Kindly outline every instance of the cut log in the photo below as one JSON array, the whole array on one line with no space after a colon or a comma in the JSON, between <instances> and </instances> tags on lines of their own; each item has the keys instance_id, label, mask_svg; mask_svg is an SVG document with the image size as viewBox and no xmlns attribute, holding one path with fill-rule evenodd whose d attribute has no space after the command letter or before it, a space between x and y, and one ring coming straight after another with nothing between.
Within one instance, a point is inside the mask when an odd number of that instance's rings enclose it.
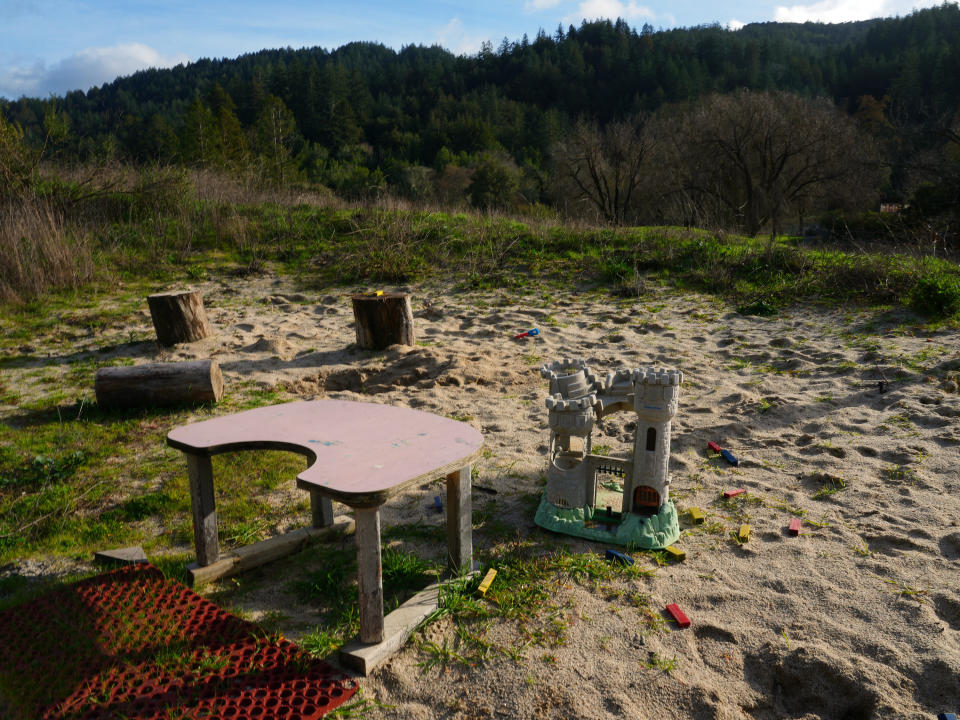
<instances>
[{"instance_id":1,"label":"cut log","mask_svg":"<svg viewBox=\"0 0 960 720\"><path fill-rule=\"evenodd\" d=\"M415 336L412 309L409 295L404 293L383 293L379 295L355 295L351 297L355 321L357 343L361 349L380 350L394 344L415 345Z\"/></svg>"},{"instance_id":2,"label":"cut log","mask_svg":"<svg viewBox=\"0 0 960 720\"><path fill-rule=\"evenodd\" d=\"M177 291L150 295L147 299L158 341L161 345L168 346L178 343L194 342L210 335L211 330L204 307L202 293L198 291Z\"/></svg>"},{"instance_id":3,"label":"cut log","mask_svg":"<svg viewBox=\"0 0 960 720\"><path fill-rule=\"evenodd\" d=\"M103 408L156 407L219 401L223 395L224 383L218 364L214 359L172 363L157 363L129 366L99 368L96 374L94 387L98 405Z\"/></svg>"}]
</instances>

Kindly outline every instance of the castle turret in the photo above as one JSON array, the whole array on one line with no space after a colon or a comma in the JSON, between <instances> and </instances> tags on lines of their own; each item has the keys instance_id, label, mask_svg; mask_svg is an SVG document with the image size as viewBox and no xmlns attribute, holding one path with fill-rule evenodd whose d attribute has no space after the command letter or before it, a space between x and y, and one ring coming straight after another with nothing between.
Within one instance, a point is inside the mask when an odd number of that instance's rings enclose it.
<instances>
[{"instance_id":1,"label":"castle turret","mask_svg":"<svg viewBox=\"0 0 960 720\"><path fill-rule=\"evenodd\" d=\"M661 505L669 499L669 462L672 420L678 409L679 389L683 379L683 372L648 367L636 369L632 374L634 409L637 415L637 427L634 442L634 475L624 481L623 511L656 513Z\"/></svg>"}]
</instances>

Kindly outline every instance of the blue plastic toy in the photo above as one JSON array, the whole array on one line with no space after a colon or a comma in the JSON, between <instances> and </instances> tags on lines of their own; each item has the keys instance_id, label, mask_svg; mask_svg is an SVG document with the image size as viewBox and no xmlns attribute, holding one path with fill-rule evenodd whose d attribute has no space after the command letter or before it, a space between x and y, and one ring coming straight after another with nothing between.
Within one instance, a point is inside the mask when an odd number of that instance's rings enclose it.
<instances>
[{"instance_id":1,"label":"blue plastic toy","mask_svg":"<svg viewBox=\"0 0 960 720\"><path fill-rule=\"evenodd\" d=\"M634 558L619 551L612 549L606 549L606 559L610 561L615 561L625 565L633 565L635 562Z\"/></svg>"},{"instance_id":2,"label":"blue plastic toy","mask_svg":"<svg viewBox=\"0 0 960 720\"><path fill-rule=\"evenodd\" d=\"M730 464L734 466L738 466L739 462L737 458L727 449L722 449L720 452L721 456Z\"/></svg>"},{"instance_id":3,"label":"blue plastic toy","mask_svg":"<svg viewBox=\"0 0 960 720\"><path fill-rule=\"evenodd\" d=\"M514 339L520 339L524 337L534 337L539 336L540 332L537 328L533 328L529 330L514 336Z\"/></svg>"}]
</instances>

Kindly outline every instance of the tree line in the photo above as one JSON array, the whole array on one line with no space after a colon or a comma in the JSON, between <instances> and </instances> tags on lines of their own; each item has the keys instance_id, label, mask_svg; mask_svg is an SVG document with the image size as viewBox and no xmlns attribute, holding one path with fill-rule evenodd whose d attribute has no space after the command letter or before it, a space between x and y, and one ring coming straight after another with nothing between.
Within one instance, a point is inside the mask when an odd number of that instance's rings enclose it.
<instances>
[{"instance_id":1,"label":"tree line","mask_svg":"<svg viewBox=\"0 0 960 720\"><path fill-rule=\"evenodd\" d=\"M388 192L436 202L524 208L544 203L614 223L647 221L731 224L750 232L827 209L873 207L877 201L908 203L941 214L956 205L957 113L960 102L960 9L946 4L898 18L835 25L762 23L731 32L716 25L663 31L600 20L484 47L473 57L456 56L438 47L409 46L396 51L374 43L352 43L338 49L266 50L231 60L204 60L171 69L143 71L92 90L44 100L23 98L0 107L10 126L22 130L24 141L65 162L109 158L135 163L168 163L221 170L266 184L320 183L349 198Z\"/></svg>"}]
</instances>

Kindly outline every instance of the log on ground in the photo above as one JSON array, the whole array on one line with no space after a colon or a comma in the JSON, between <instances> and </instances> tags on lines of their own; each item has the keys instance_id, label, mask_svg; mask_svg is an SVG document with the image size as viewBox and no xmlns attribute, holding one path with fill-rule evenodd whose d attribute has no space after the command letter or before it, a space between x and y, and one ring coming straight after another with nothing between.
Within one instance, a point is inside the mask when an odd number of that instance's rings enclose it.
<instances>
[{"instance_id":1,"label":"log on ground","mask_svg":"<svg viewBox=\"0 0 960 720\"><path fill-rule=\"evenodd\" d=\"M356 327L357 344L360 348L379 350L394 344L415 345L414 324L410 296L404 293L384 293L380 295L357 295L351 296Z\"/></svg>"},{"instance_id":2,"label":"log on ground","mask_svg":"<svg viewBox=\"0 0 960 720\"><path fill-rule=\"evenodd\" d=\"M180 343L194 342L210 335L211 330L204 307L202 293L198 291L178 291L149 295L147 299L158 341L161 345L168 346Z\"/></svg>"},{"instance_id":3,"label":"log on ground","mask_svg":"<svg viewBox=\"0 0 960 720\"><path fill-rule=\"evenodd\" d=\"M98 405L104 408L155 407L212 402L217 402L222 398L224 387L223 378L218 363L213 359L171 363L155 363L139 365L101 368L96 373L94 387Z\"/></svg>"}]
</instances>

